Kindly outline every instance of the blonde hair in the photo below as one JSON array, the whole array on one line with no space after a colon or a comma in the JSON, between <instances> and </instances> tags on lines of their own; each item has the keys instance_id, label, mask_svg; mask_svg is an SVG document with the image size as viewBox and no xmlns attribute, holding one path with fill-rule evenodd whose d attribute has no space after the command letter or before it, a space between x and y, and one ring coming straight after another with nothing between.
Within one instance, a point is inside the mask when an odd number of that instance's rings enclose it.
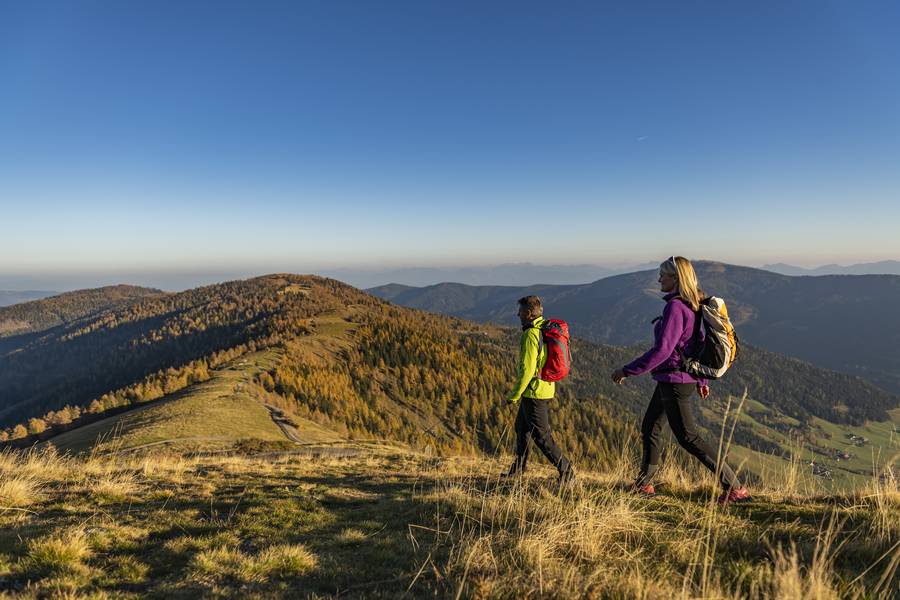
<instances>
[{"instance_id":1,"label":"blonde hair","mask_svg":"<svg viewBox=\"0 0 900 600\"><path fill-rule=\"evenodd\" d=\"M667 274L675 276L677 281L677 292L679 297L695 311L699 310L701 301L706 297L704 293L699 287L697 276L692 264L688 259L681 256L673 256L660 264L660 271Z\"/></svg>"}]
</instances>

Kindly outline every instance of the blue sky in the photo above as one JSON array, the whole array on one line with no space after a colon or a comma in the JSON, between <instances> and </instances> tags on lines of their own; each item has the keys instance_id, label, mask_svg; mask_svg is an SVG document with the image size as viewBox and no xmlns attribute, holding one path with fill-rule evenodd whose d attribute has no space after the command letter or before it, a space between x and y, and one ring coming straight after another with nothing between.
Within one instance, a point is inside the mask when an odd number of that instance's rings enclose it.
<instances>
[{"instance_id":1,"label":"blue sky","mask_svg":"<svg viewBox=\"0 0 900 600\"><path fill-rule=\"evenodd\" d=\"M107 272L259 272L415 266L486 265L508 262L626 264L657 260L673 253L745 264L785 261L808 265L900 258L900 35L900 4L884 2L475 3L453 2L0 2L0 274Z\"/></svg>"}]
</instances>

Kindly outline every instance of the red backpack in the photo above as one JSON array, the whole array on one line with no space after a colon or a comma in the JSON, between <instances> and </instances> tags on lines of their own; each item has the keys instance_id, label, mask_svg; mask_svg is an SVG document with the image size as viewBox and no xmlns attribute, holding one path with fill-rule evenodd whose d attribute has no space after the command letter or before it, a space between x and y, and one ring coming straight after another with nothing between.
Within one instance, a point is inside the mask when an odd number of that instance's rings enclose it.
<instances>
[{"instance_id":1,"label":"red backpack","mask_svg":"<svg viewBox=\"0 0 900 600\"><path fill-rule=\"evenodd\" d=\"M560 381L568 375L571 367L571 355L569 347L569 328L565 321L557 319L547 319L540 325L541 337L540 335L541 345L547 343L547 358L544 366L541 370L539 377L541 380L551 382ZM542 347L539 346L539 356Z\"/></svg>"}]
</instances>

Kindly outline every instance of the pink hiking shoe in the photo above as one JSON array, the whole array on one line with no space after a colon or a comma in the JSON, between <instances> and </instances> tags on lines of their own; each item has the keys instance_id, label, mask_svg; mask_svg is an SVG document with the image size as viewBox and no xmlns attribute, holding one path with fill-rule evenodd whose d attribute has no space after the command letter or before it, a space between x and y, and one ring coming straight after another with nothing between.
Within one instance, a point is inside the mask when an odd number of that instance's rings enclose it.
<instances>
[{"instance_id":1,"label":"pink hiking shoe","mask_svg":"<svg viewBox=\"0 0 900 600\"><path fill-rule=\"evenodd\" d=\"M748 502L752 500L752 498L745 487L739 487L741 488L732 489L723 492L717 499L717 504L721 506L725 506L732 503L737 503Z\"/></svg>"},{"instance_id":2,"label":"pink hiking shoe","mask_svg":"<svg viewBox=\"0 0 900 600\"><path fill-rule=\"evenodd\" d=\"M655 496L656 492L654 486L651 484L639 484L636 482L630 487L629 491L634 494L642 496L647 498Z\"/></svg>"}]
</instances>

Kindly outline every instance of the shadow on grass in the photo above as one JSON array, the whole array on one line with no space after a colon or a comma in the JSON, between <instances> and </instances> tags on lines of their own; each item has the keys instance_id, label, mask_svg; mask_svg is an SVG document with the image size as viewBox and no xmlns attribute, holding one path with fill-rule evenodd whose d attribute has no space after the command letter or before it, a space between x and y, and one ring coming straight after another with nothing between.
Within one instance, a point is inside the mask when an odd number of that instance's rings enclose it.
<instances>
[{"instance_id":1,"label":"shadow on grass","mask_svg":"<svg viewBox=\"0 0 900 600\"><path fill-rule=\"evenodd\" d=\"M0 528L0 552L21 558L28 549L22 540L39 539L68 528L83 527L89 533L104 523L144 529L146 533L138 542L114 541L86 561L97 575L84 591L138 594L152 599L206 596L238 597L255 595L265 597L339 596L394 597L406 591L432 550L432 542L417 534L419 546L409 539L409 525L420 522L424 511L430 510L429 503L412 498L417 478L391 475L389 481L357 474L349 475L297 476L289 473L263 477L263 486L245 479L220 485L213 496L204 499L182 491L163 499L135 500L90 507L94 512L54 510L18 529ZM270 576L256 582L212 575L197 567L197 558L202 552L226 548L250 557L276 545L302 545L316 557L317 567L305 575ZM410 594L414 597L440 594L433 570L426 570ZM40 585L40 575L23 570L3 582L19 590L30 581ZM114 576L112 565L141 564L142 574L136 581ZM69 497L67 502L78 505L90 502L88 497Z\"/></svg>"}]
</instances>

